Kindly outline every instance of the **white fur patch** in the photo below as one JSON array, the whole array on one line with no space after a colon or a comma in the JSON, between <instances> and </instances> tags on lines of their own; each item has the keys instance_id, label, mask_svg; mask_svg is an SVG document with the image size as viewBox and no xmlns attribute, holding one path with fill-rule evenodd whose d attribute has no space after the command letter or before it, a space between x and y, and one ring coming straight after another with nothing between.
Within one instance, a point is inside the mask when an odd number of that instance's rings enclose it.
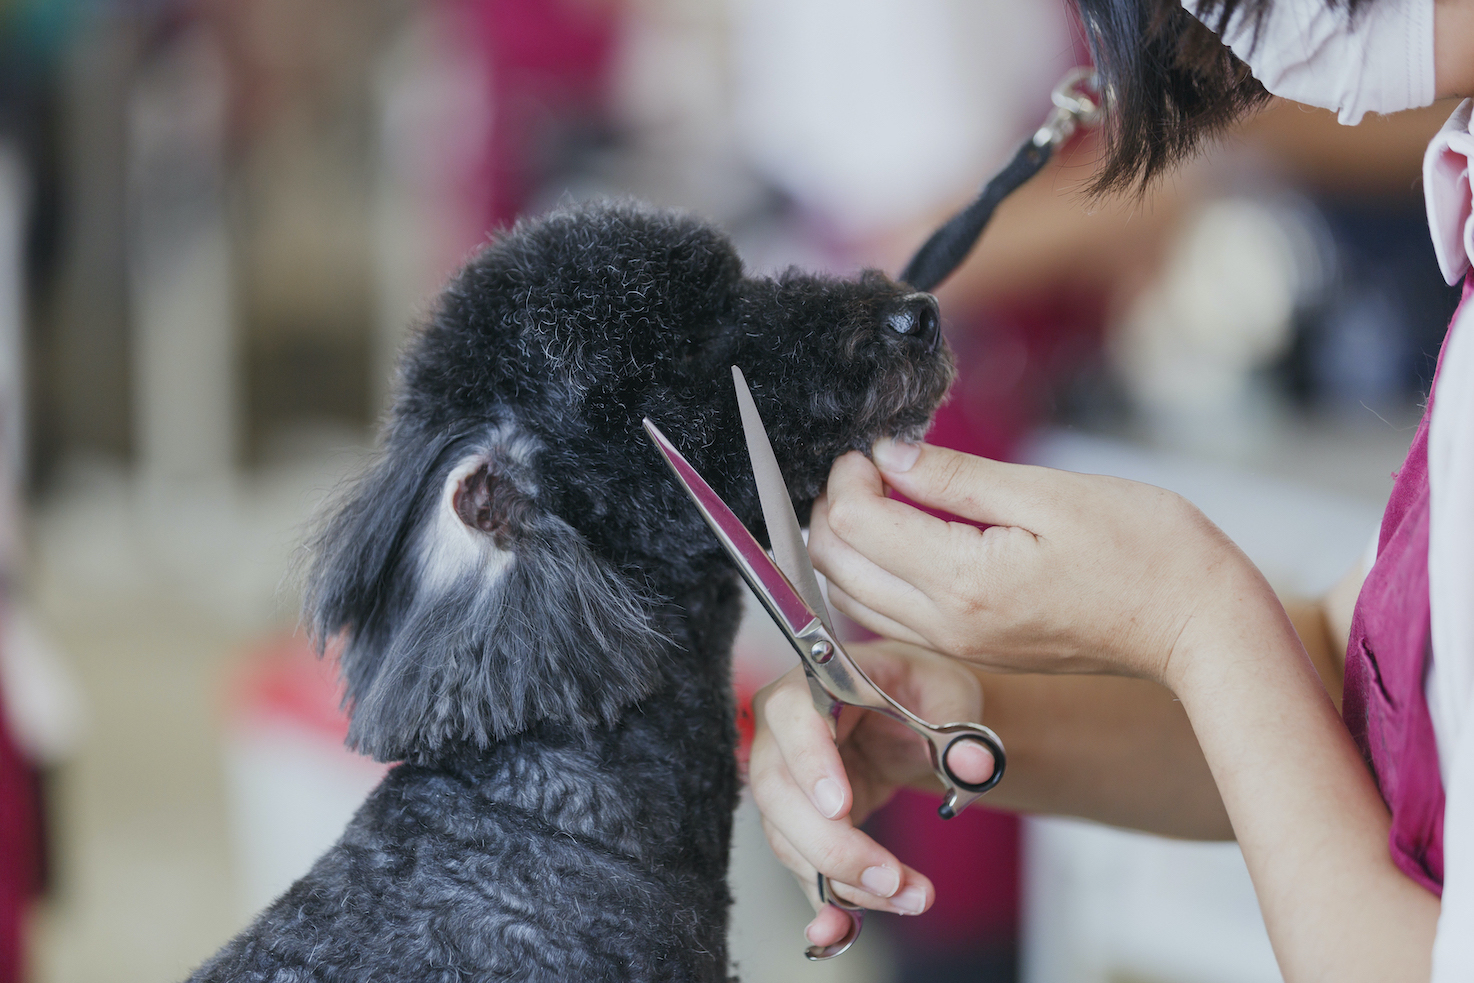
<instances>
[{"instance_id":1,"label":"white fur patch","mask_svg":"<svg viewBox=\"0 0 1474 983\"><path fill-rule=\"evenodd\" d=\"M491 455L479 453L462 459L447 475L432 517L421 536L420 549L420 574L426 587L432 590L443 589L466 577L479 572L489 581L499 578L514 560L513 552L497 548L493 536L470 528L462 522L455 509L455 494L461 482L486 464Z\"/></svg>"}]
</instances>

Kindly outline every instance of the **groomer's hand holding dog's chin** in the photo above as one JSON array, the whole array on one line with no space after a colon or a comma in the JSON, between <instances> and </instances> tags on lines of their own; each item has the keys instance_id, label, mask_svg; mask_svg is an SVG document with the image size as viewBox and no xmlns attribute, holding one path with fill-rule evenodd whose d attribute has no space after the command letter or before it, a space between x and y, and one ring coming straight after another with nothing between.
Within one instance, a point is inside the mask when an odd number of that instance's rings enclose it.
<instances>
[{"instance_id":1,"label":"groomer's hand holding dog's chin","mask_svg":"<svg viewBox=\"0 0 1474 983\"><path fill-rule=\"evenodd\" d=\"M1194 507L1172 492L1130 481L992 461L937 447L880 441L873 450L875 463L856 452L843 456L832 468L826 493L813 507L810 547L816 566L829 577L831 603L866 627L889 638L912 642L992 671L1131 675L1170 684L1175 649L1209 599L1221 596L1231 581L1256 574L1242 553ZM917 502L971 521L950 523L888 496L890 488ZM1266 586L1264 598L1276 612L1279 606Z\"/></svg>"},{"instance_id":2,"label":"groomer's hand holding dog's chin","mask_svg":"<svg viewBox=\"0 0 1474 983\"><path fill-rule=\"evenodd\" d=\"M816 863L826 871L839 896L866 907L901 914L919 914L931 905L936 895L930 882L855 827L905 785L935 791L938 787L924 743L910 730L883 715L847 708L841 713L835 735L814 707L803 668L796 668L760 691L752 701L758 724L750 762L749 783L763 816L765 832L776 855L792 871L817 909ZM944 721L981 719L982 687L976 674L955 661L905 643L881 642L846 646L848 652L880 688L926 719ZM980 783L992 775L992 755L971 741L953 751L948 763L963 780ZM828 945L844 937L849 920L826 906L805 933L814 944Z\"/></svg>"},{"instance_id":3,"label":"groomer's hand holding dog's chin","mask_svg":"<svg viewBox=\"0 0 1474 983\"><path fill-rule=\"evenodd\" d=\"M1258 570L1209 520L1176 494L1135 482L990 461L935 447L882 441L869 459L852 452L834 463L825 495L814 504L809 545L817 568L828 576L833 606L885 637L927 648L976 677L989 698L986 719L1010 751L1010 772L987 801L1008 808L1083 816L1113 824L1199 838L1234 837L1242 848L1285 979L1426 980L1439 901L1396 867L1387 848L1389 813L1282 605ZM754 791L779 853L797 873L815 866L843 883L881 859L931 898L931 886L843 821L816 822L810 812L858 818L896 783L914 780L877 749L841 731L838 754L817 714L802 717L796 684L780 681L754 744ZM911 666L913 709L932 720L948 683L931 661L900 659ZM807 929L811 942L830 943L844 934L841 914L825 910ZM838 810L829 814L819 778L848 774ZM888 496L892 491L970 521L949 523Z\"/></svg>"}]
</instances>

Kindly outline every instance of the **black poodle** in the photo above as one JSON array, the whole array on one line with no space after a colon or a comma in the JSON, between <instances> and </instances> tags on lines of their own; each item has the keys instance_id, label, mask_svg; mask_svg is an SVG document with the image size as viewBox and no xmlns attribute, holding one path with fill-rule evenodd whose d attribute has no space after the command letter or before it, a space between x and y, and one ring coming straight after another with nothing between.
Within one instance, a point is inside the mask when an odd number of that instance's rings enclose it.
<instances>
[{"instance_id":1,"label":"black poodle","mask_svg":"<svg viewBox=\"0 0 1474 983\"><path fill-rule=\"evenodd\" d=\"M296 884L190 978L199 981L727 980L728 847L738 785L729 657L742 608L738 575L641 430L642 416L655 421L761 539L765 537L728 367L743 368L803 520L835 457L884 435L920 437L953 376L934 300L872 270L848 281L790 271L776 278L747 277L729 240L700 220L624 202L569 207L501 234L457 275L403 355L397 393L376 464L349 487L313 544L305 613L320 643L341 633L352 747L395 765L334 845Z\"/></svg>"}]
</instances>

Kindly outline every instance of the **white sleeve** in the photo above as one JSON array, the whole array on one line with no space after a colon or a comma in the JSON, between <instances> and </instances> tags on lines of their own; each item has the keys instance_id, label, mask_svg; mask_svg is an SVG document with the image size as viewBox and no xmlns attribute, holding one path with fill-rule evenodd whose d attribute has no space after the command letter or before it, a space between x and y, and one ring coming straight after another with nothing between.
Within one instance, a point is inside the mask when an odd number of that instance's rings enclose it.
<instances>
[{"instance_id":1,"label":"white sleeve","mask_svg":"<svg viewBox=\"0 0 1474 983\"><path fill-rule=\"evenodd\" d=\"M1434 945L1432 983L1465 983L1474 978L1474 727L1465 727L1455 749L1446 784L1444 843L1444 886L1441 911Z\"/></svg>"},{"instance_id":2,"label":"white sleeve","mask_svg":"<svg viewBox=\"0 0 1474 983\"><path fill-rule=\"evenodd\" d=\"M1474 978L1474 303L1461 314L1443 356L1429 434L1430 527L1429 576L1433 657L1426 683L1429 709L1434 727L1446 797L1444 836L1444 895L1434 950L1432 983L1466 983Z\"/></svg>"}]
</instances>

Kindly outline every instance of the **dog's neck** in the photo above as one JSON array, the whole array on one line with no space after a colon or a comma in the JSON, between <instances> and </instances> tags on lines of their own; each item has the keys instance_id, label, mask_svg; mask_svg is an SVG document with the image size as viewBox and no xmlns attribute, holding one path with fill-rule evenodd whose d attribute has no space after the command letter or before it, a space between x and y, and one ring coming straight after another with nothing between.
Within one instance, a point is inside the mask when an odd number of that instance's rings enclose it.
<instances>
[{"instance_id":1,"label":"dog's neck","mask_svg":"<svg viewBox=\"0 0 1474 983\"><path fill-rule=\"evenodd\" d=\"M662 605L660 620L674 642L663 666L663 684L647 699L629 706L614 725L579 729L546 722L484 748L462 743L442 749L430 760L400 766L401 779L448 781L471 801L490 807L520 810L559 829L635 858L666 849L724 857L737 786L735 762L735 711L731 688L731 651L742 612L742 593L734 570L710 578L678 600Z\"/></svg>"}]
</instances>

